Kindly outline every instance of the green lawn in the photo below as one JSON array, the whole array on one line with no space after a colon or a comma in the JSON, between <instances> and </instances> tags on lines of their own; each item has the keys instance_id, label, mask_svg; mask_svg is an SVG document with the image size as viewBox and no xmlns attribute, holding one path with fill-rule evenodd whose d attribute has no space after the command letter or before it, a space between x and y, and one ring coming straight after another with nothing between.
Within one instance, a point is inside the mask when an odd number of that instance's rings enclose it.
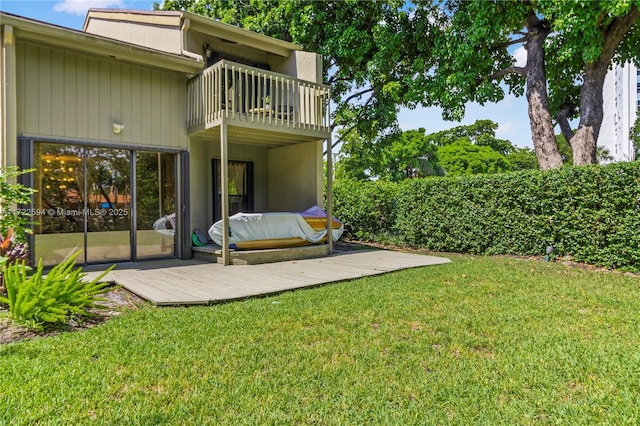
<instances>
[{"instance_id":1,"label":"green lawn","mask_svg":"<svg viewBox=\"0 0 640 426\"><path fill-rule=\"evenodd\" d=\"M621 274L588 271L552 263L511 259L455 256L452 264L415 269L269 297L208 307L176 308L147 308L126 313L94 329L0 347L0 423L121 424L456 424L639 424L640 416L640 278Z\"/></svg>"}]
</instances>

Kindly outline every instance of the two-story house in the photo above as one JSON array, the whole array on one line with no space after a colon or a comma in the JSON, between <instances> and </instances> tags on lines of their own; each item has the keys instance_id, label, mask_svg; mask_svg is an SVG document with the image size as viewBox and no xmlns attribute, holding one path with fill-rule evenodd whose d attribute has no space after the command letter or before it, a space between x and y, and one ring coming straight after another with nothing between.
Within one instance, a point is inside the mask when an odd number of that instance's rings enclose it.
<instances>
[{"instance_id":1,"label":"two-story house","mask_svg":"<svg viewBox=\"0 0 640 426\"><path fill-rule=\"evenodd\" d=\"M84 263L122 262L172 257L191 258L191 232L197 228L207 230L216 219L226 221L234 212L301 211L315 204L323 205L323 153L325 146L330 169L329 89L322 84L321 57L292 44L186 12L109 10L89 10L82 32L3 13L0 17L2 52L0 67L2 119L0 165L36 169L23 181L37 189L32 206L34 232L31 243L34 259L42 258L45 264L56 264L74 248L83 250ZM229 245L222 241L222 262L229 264ZM331 241L323 249L331 252Z\"/></svg>"}]
</instances>

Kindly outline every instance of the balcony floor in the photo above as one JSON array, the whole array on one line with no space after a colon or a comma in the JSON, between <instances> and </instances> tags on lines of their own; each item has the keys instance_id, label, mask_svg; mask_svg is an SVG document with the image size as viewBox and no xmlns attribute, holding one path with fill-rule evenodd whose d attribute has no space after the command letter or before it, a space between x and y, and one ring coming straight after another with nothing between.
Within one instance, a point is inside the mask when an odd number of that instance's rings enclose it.
<instances>
[{"instance_id":1,"label":"balcony floor","mask_svg":"<svg viewBox=\"0 0 640 426\"><path fill-rule=\"evenodd\" d=\"M311 128L303 129L289 127L285 124L276 126L268 124L256 123L240 118L241 113L235 118L224 118L227 125L228 139L230 143L240 143L248 145L252 145L274 147L327 139L330 137L330 133L325 131L316 130ZM199 139L216 142L220 142L220 127L223 121L219 120L205 125L189 129L189 134L192 139L199 140Z\"/></svg>"}]
</instances>

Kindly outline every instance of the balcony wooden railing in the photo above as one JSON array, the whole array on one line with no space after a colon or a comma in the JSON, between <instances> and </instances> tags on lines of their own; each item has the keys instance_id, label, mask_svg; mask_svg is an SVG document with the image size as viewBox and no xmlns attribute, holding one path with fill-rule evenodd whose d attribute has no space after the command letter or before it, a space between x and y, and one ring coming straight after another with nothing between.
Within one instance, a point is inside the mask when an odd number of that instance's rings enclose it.
<instances>
[{"instance_id":1,"label":"balcony wooden railing","mask_svg":"<svg viewBox=\"0 0 640 426\"><path fill-rule=\"evenodd\" d=\"M217 125L224 119L280 129L307 130L329 133L329 87L297 79L293 77L243 65L225 60L221 60L188 81L188 110L187 123L189 128L205 128Z\"/></svg>"}]
</instances>

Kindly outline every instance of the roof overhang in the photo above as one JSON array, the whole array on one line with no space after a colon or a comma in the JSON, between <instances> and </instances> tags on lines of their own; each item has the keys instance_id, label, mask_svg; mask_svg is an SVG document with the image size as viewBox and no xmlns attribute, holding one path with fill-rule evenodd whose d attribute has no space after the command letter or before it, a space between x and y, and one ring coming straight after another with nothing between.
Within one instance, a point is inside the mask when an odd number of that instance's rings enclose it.
<instances>
[{"instance_id":1,"label":"roof overhang","mask_svg":"<svg viewBox=\"0 0 640 426\"><path fill-rule=\"evenodd\" d=\"M193 59L131 44L46 23L6 13L0 11L0 21L2 26L11 25L14 29L14 33L17 39L32 42L36 44L62 48L88 54L92 56L101 56L113 60L190 74L199 73L205 67L203 63Z\"/></svg>"},{"instance_id":2,"label":"roof overhang","mask_svg":"<svg viewBox=\"0 0 640 426\"><path fill-rule=\"evenodd\" d=\"M88 10L83 27L83 31L87 30L89 22L92 18L108 20L121 21L140 23L162 26L170 26L179 27L181 24L182 12L176 11L154 11L136 10L114 9L96 9L92 8Z\"/></svg>"},{"instance_id":3,"label":"roof overhang","mask_svg":"<svg viewBox=\"0 0 640 426\"><path fill-rule=\"evenodd\" d=\"M234 43L250 47L284 57L288 57L292 51L303 50L301 46L251 31L190 12L182 11L156 11L113 9L89 9L83 29L87 29L90 20L94 18L99 19L140 23L149 25L173 27L182 27L185 20L189 20L189 30L216 37Z\"/></svg>"},{"instance_id":4,"label":"roof overhang","mask_svg":"<svg viewBox=\"0 0 640 426\"><path fill-rule=\"evenodd\" d=\"M205 34L250 47L284 57L288 57L292 51L299 51L303 50L302 46L257 33L232 25L221 22L189 12L182 12L183 19L189 19L191 24L190 29Z\"/></svg>"}]
</instances>

